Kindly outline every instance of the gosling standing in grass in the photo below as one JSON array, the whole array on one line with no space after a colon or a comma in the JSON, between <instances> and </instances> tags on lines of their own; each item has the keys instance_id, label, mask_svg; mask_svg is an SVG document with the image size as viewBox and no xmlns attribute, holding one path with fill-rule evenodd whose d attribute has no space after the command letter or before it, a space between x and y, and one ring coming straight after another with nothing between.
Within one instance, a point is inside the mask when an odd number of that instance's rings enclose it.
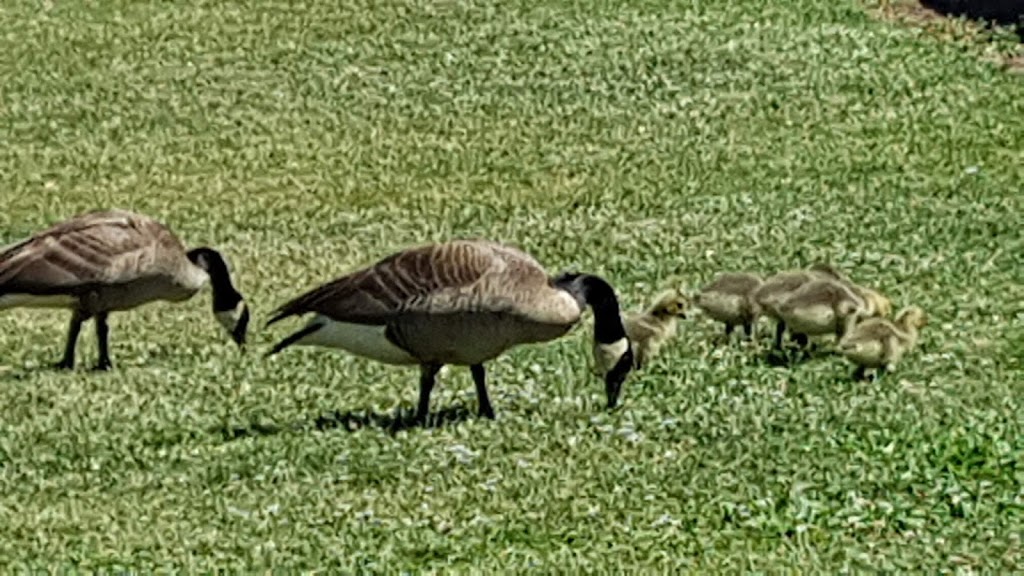
<instances>
[{"instance_id":1,"label":"gosling standing in grass","mask_svg":"<svg viewBox=\"0 0 1024 576\"><path fill-rule=\"evenodd\" d=\"M834 334L838 340L860 320L872 316L876 309L868 304L844 282L831 279L818 279L805 284L786 298L776 309L781 320L800 341L805 345L807 337Z\"/></svg>"},{"instance_id":2,"label":"gosling standing in grass","mask_svg":"<svg viewBox=\"0 0 1024 576\"><path fill-rule=\"evenodd\" d=\"M753 297L754 292L763 285L763 281L759 276L749 273L730 272L719 275L701 289L695 297L695 304L711 318L725 324L725 336L728 340L736 326L742 326L747 339L752 338L754 329L760 314L760 307Z\"/></svg>"},{"instance_id":3,"label":"gosling standing in grass","mask_svg":"<svg viewBox=\"0 0 1024 576\"><path fill-rule=\"evenodd\" d=\"M776 323L774 345L775 349L781 349L783 337L787 327L778 310L783 301L806 283L822 278L838 280L846 279L842 272L830 265L823 263L815 263L805 270L791 270L780 272L766 279L763 284L753 292L753 300L758 306L761 315L774 319ZM805 339L799 337L795 338L801 345L806 344Z\"/></svg>"},{"instance_id":4,"label":"gosling standing in grass","mask_svg":"<svg viewBox=\"0 0 1024 576\"><path fill-rule=\"evenodd\" d=\"M651 306L642 313L633 312L627 313L624 323L627 335L633 346L635 370L641 369L658 354L662 346L677 334L678 317L685 319L691 301L680 290L667 290L658 295Z\"/></svg>"},{"instance_id":5,"label":"gosling standing in grass","mask_svg":"<svg viewBox=\"0 0 1024 576\"><path fill-rule=\"evenodd\" d=\"M919 330L928 324L927 314L919 307L911 306L901 311L894 320L877 317L868 319L856 325L839 341L838 348L840 353L857 367L852 377L859 380L866 378L868 369L875 371L877 377L887 371L892 371L906 353L916 345L919 337Z\"/></svg>"},{"instance_id":6,"label":"gosling standing in grass","mask_svg":"<svg viewBox=\"0 0 1024 576\"><path fill-rule=\"evenodd\" d=\"M782 349L782 337L785 333L787 326L779 311L779 307L786 299L791 297L805 285L816 280L833 280L851 289L856 293L859 287L855 287L848 277L833 265L822 262L815 262L805 270L794 270L781 272L770 277L758 288L754 292L754 300L760 308L760 314L775 320L775 332L774 345L775 349ZM801 346L807 345L807 339L806 335L794 332L793 339Z\"/></svg>"}]
</instances>

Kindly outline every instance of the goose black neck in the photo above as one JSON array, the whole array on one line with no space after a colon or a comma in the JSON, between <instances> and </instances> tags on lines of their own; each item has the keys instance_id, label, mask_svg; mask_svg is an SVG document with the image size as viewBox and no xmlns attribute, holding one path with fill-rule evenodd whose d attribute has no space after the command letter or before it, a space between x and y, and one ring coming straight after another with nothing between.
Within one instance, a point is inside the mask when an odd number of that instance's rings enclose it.
<instances>
[{"instance_id":1,"label":"goose black neck","mask_svg":"<svg viewBox=\"0 0 1024 576\"><path fill-rule=\"evenodd\" d=\"M230 311L234 310L243 297L234 287L227 264L222 255L216 250L206 247L201 247L188 251L187 256L191 262L205 271L209 275L213 296L213 311Z\"/></svg>"},{"instance_id":2,"label":"goose black neck","mask_svg":"<svg viewBox=\"0 0 1024 576\"><path fill-rule=\"evenodd\" d=\"M564 274L555 279L555 284L570 292L580 301L584 302L593 309L595 322L594 329L594 337L597 342L603 344L614 344L627 336L622 321L620 308L617 296L613 287L601 277L589 274Z\"/></svg>"}]
</instances>

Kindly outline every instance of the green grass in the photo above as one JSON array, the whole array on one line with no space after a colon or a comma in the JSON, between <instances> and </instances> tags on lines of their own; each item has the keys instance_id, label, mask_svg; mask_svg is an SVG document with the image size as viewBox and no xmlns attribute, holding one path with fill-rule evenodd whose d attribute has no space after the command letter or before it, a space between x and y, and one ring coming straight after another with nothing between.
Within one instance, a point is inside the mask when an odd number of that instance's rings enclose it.
<instances>
[{"instance_id":1,"label":"green grass","mask_svg":"<svg viewBox=\"0 0 1024 576\"><path fill-rule=\"evenodd\" d=\"M209 297L112 316L112 374L57 374L43 367L60 355L68 316L41 310L0 314L0 563L6 567L328 569L386 571L613 570L996 571L1024 570L1024 381L1021 363L1024 346L1024 83L964 49L873 18L851 0L585 3L472 1L300 3L10 2L0 7L0 242L12 241L76 212L108 205L135 209L165 220L190 244L213 244L226 252L255 314L251 350L241 356L209 315ZM920 346L891 377L875 383L851 383L849 365L828 355L791 368L769 366L750 349L713 345L720 327L700 318L682 322L680 337L625 386L622 410L602 409L603 386L587 373L588 327L550 345L519 348L489 365L497 421L478 420L468 369L449 369L431 400L444 426L391 432L372 423L414 406L417 374L326 351L297 349L265 361L259 355L296 325L261 327L271 309L298 292L412 243L479 234L523 247L554 271L571 265L608 276L630 309L675 281L693 289L722 269L773 271L827 258L902 305L919 304L932 316ZM96 347L88 324L78 361L92 363Z\"/></svg>"}]
</instances>

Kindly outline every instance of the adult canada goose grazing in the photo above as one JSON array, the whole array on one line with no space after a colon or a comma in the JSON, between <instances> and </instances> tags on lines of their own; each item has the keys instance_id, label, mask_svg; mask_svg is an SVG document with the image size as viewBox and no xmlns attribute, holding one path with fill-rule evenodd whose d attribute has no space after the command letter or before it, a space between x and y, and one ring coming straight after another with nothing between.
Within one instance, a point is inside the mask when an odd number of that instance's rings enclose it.
<instances>
[{"instance_id":1,"label":"adult canada goose grazing","mask_svg":"<svg viewBox=\"0 0 1024 576\"><path fill-rule=\"evenodd\" d=\"M568 273L552 278L534 258L515 248L485 240L462 239L413 247L394 253L376 263L319 286L279 307L267 325L295 315L315 314L306 325L274 346L267 357L293 344L337 348L389 365L420 365L420 389L416 419L425 424L437 371L445 364L469 366L474 379L481 417L495 418L486 390L484 364L516 345L549 341L562 336L579 322L587 305L594 309L594 363L601 367L609 409L616 406L621 386L633 363L632 349L624 329L617 296L612 286L596 275Z\"/></svg>"},{"instance_id":2,"label":"adult canada goose grazing","mask_svg":"<svg viewBox=\"0 0 1024 576\"><path fill-rule=\"evenodd\" d=\"M55 367L69 369L74 367L76 344L83 321L95 319L99 356L95 369L110 370L108 314L114 311L126 311L156 300L179 302L190 298L208 283L212 286L214 316L239 346L244 345L249 316L248 306L233 285L227 264L220 253L206 246L186 251L182 243L166 226L144 215L116 209L93 211L72 217L2 250L0 254L0 310L17 307L70 309L72 314L64 355Z\"/></svg>"}]
</instances>

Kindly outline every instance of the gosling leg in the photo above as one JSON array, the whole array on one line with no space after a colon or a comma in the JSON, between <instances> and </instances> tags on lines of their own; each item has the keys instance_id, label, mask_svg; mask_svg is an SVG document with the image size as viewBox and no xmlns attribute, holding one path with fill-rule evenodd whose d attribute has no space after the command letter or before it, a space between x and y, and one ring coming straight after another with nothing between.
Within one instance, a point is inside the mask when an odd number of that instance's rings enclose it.
<instances>
[{"instance_id":1,"label":"gosling leg","mask_svg":"<svg viewBox=\"0 0 1024 576\"><path fill-rule=\"evenodd\" d=\"M753 322L749 321L743 323L743 327L744 335L747 340L753 340Z\"/></svg>"},{"instance_id":2,"label":"gosling leg","mask_svg":"<svg viewBox=\"0 0 1024 576\"><path fill-rule=\"evenodd\" d=\"M776 321L776 328L774 340L774 348L781 350L782 348L782 342L786 329L786 324L781 320Z\"/></svg>"}]
</instances>

